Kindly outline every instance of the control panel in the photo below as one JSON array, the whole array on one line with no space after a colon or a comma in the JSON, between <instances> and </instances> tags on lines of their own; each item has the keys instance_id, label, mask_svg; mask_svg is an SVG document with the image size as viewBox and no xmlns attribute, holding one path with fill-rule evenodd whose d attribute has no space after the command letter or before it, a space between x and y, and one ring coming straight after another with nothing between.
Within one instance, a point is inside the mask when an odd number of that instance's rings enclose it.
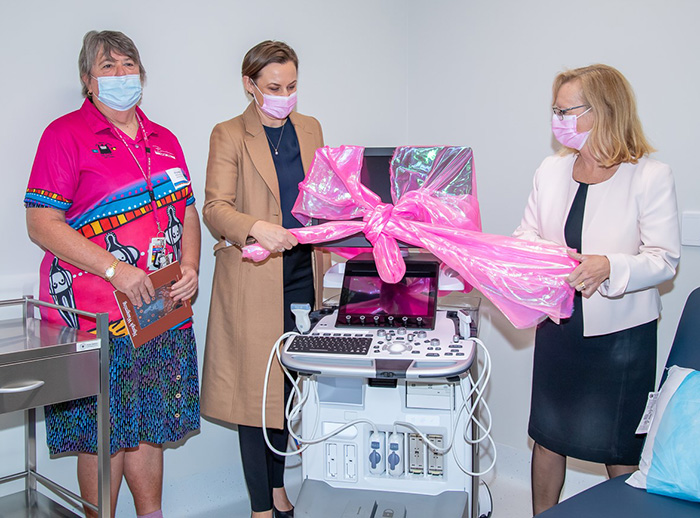
<instances>
[{"instance_id":1,"label":"control panel","mask_svg":"<svg viewBox=\"0 0 700 518\"><path fill-rule=\"evenodd\" d=\"M471 340L460 335L454 320L448 317L446 311L437 311L434 329L407 328L398 323L393 327L380 327L366 326L349 328L336 326L337 313L324 316L308 334L290 338L285 344L281 356L284 365L301 373L351 377L384 378L442 378L456 376L468 370L474 358L475 348Z\"/></svg>"}]
</instances>

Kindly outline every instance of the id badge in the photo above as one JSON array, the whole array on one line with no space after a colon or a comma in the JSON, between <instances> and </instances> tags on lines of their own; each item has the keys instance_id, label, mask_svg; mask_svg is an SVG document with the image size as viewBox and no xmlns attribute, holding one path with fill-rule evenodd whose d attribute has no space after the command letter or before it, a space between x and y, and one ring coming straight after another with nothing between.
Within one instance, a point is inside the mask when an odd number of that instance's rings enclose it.
<instances>
[{"instance_id":1,"label":"id badge","mask_svg":"<svg viewBox=\"0 0 700 518\"><path fill-rule=\"evenodd\" d=\"M166 266L172 262L172 255L167 253L166 246L166 241L164 237L153 237L149 246L148 263L148 269L154 271Z\"/></svg>"},{"instance_id":2,"label":"id badge","mask_svg":"<svg viewBox=\"0 0 700 518\"><path fill-rule=\"evenodd\" d=\"M176 189L180 189L182 187L190 184L190 182L181 168L177 167L166 170L166 173Z\"/></svg>"}]
</instances>

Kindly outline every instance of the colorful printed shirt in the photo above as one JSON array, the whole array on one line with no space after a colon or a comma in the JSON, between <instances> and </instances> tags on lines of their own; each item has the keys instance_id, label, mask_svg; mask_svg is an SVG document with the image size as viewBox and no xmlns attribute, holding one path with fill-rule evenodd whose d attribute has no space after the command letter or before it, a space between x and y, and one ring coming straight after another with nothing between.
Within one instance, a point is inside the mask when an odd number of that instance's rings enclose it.
<instances>
[{"instance_id":1,"label":"colorful printed shirt","mask_svg":"<svg viewBox=\"0 0 700 518\"><path fill-rule=\"evenodd\" d=\"M24 201L26 207L47 207L64 211L67 224L88 239L111 252L115 258L148 271L149 247L153 238L158 236L157 217L167 243L166 252L175 260L181 259L182 235L186 206L195 202L183 153L177 139L169 130L148 120L140 109L135 109L147 137L147 146L140 128L135 140L116 128L86 99L81 108L52 122L42 135L32 169ZM108 312L110 322L122 321L111 283L59 259L47 251L40 267L40 300L92 312ZM41 318L60 324L91 330L95 328L94 321L69 313L45 309ZM150 158L151 190L146 179L148 172L148 154ZM154 215L152 198L157 208Z\"/></svg>"}]
</instances>

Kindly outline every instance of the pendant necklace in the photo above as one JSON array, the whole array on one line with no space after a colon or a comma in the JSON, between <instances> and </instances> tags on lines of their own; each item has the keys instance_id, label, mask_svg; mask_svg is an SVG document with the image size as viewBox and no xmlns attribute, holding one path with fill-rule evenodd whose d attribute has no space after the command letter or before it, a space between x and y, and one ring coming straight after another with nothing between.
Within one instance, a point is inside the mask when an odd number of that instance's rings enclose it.
<instances>
[{"instance_id":1,"label":"pendant necklace","mask_svg":"<svg viewBox=\"0 0 700 518\"><path fill-rule=\"evenodd\" d=\"M282 130L281 130L279 139L278 140L277 146L274 145L267 132L265 132L267 138L274 150L274 153L276 156L279 155L278 151L286 124L287 120L282 126Z\"/></svg>"}]
</instances>

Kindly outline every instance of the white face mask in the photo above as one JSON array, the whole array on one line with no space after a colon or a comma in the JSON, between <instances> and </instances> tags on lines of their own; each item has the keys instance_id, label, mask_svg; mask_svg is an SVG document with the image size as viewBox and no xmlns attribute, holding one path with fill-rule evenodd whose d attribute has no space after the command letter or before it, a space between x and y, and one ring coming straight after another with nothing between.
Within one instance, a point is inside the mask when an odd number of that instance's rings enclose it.
<instances>
[{"instance_id":1,"label":"white face mask","mask_svg":"<svg viewBox=\"0 0 700 518\"><path fill-rule=\"evenodd\" d=\"M558 142L567 147L572 148L577 150L581 150L590 134L590 130L579 134L576 130L577 124L577 119L590 111L593 107L589 107L586 111L578 115L564 115L562 120L554 113L552 117L552 130L554 135Z\"/></svg>"},{"instance_id":2,"label":"white face mask","mask_svg":"<svg viewBox=\"0 0 700 518\"><path fill-rule=\"evenodd\" d=\"M142 94L142 86L139 74L130 74L132 75L91 77L97 79L99 92L97 96L100 102L112 109L119 111L126 111L136 105L141 98Z\"/></svg>"},{"instance_id":3,"label":"white face mask","mask_svg":"<svg viewBox=\"0 0 700 518\"><path fill-rule=\"evenodd\" d=\"M296 106L297 98L297 94L295 92L288 96L277 96L265 94L260 90L251 78L251 82L263 97L263 104L261 105L257 102L257 98L254 97L256 103L263 112L270 117L277 119L286 119Z\"/></svg>"}]
</instances>

